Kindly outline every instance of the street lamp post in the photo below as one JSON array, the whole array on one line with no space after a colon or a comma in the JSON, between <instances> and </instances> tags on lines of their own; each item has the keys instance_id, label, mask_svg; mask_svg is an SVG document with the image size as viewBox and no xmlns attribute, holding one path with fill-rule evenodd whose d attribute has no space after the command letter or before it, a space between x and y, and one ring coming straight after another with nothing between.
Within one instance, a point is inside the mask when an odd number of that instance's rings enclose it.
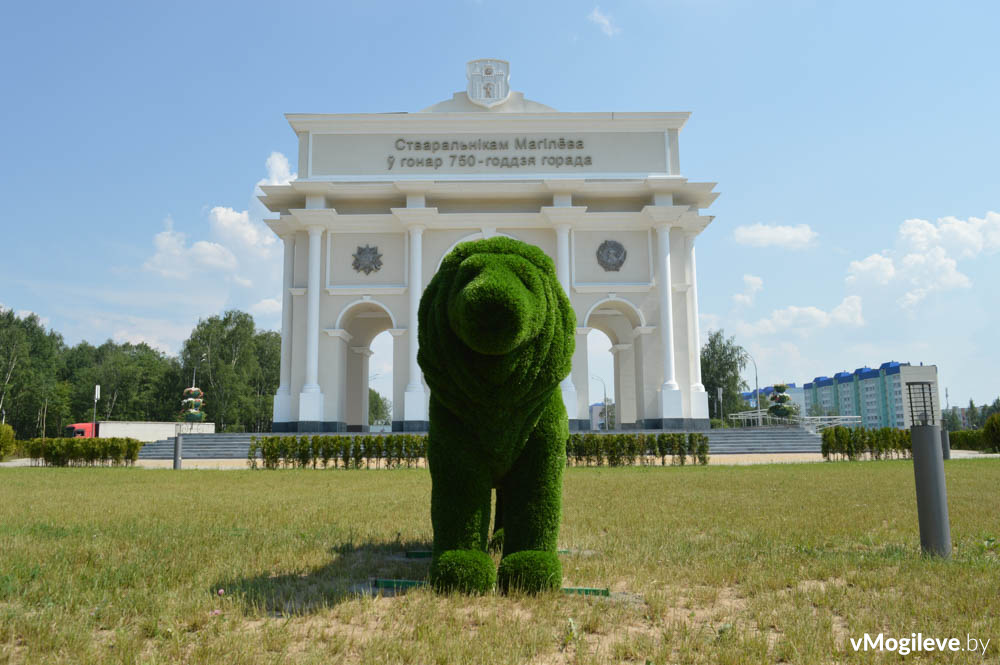
<instances>
[{"instance_id":1,"label":"street lamp post","mask_svg":"<svg viewBox=\"0 0 1000 665\"><path fill-rule=\"evenodd\" d=\"M608 405L606 384L602 378L595 375L591 375L591 378L600 381L602 385L604 392L604 401L603 399L604 408L605 430L609 430L608 421Z\"/></svg>"},{"instance_id":2,"label":"street lamp post","mask_svg":"<svg viewBox=\"0 0 1000 665\"><path fill-rule=\"evenodd\" d=\"M755 376L755 402L757 413L757 424L759 428L762 424L762 421L760 407L760 395L758 377L758 372L756 363L752 356L748 351L744 350L745 356L750 359L754 366Z\"/></svg>"}]
</instances>

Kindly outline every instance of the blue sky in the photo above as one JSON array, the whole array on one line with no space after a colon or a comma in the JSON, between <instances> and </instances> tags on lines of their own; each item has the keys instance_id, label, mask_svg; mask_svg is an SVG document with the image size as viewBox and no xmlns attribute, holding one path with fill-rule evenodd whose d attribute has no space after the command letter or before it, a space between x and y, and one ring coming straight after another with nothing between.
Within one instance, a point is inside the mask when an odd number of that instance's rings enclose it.
<instances>
[{"instance_id":1,"label":"blue sky","mask_svg":"<svg viewBox=\"0 0 1000 665\"><path fill-rule=\"evenodd\" d=\"M2 214L0 303L17 311L34 311L69 341L142 340L175 353L198 319L234 306L252 311L262 328L279 326L280 252L253 197L256 183L291 178L296 146L283 113L417 111L464 88L464 63L471 58L498 57L511 61L511 86L561 111L692 111L681 138L681 172L692 180L717 182L716 220L698 240L701 331L721 327L756 356L762 386L893 360L935 363L953 404L990 401L1000 393L996 284L1000 275L1000 67L1000 10L994 2L904 3L706 0L611 2L468 2L134 3L4 3L2 10L0 125ZM384 382L388 369L378 355L375 368Z\"/></svg>"}]
</instances>

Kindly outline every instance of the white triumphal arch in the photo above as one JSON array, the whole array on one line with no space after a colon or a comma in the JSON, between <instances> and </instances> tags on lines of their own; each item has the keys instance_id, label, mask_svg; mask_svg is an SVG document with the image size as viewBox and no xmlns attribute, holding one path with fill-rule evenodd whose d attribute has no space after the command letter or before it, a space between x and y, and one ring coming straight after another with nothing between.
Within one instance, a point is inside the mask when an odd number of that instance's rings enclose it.
<instances>
[{"instance_id":1,"label":"white triumphal arch","mask_svg":"<svg viewBox=\"0 0 1000 665\"><path fill-rule=\"evenodd\" d=\"M425 431L429 393L417 363L417 310L421 294L445 254L460 241L503 234L538 246L554 259L558 277L575 310L578 324L572 374L561 385L572 429L588 428L589 376L586 334L596 327L613 342L615 392L622 426L649 429L707 429L707 397L700 377L695 238L713 219L699 212L715 201L714 183L693 183L681 176L678 137L689 113L560 113L508 89L509 64L501 60L477 60L467 65L468 89L419 113L361 114L293 114L286 116L298 139L298 179L284 186L262 186L264 206L279 216L266 222L284 243L281 364L280 386L274 400L274 431L362 431L367 429L368 365L372 338L387 330L393 337L393 430Z\"/></svg>"}]
</instances>

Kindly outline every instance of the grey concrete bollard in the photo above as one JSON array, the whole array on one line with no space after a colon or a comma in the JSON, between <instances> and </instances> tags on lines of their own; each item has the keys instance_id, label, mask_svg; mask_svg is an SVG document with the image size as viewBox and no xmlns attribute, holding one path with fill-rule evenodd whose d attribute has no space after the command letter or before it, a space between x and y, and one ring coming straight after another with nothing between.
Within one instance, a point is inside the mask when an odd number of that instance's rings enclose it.
<instances>
[{"instance_id":1,"label":"grey concrete bollard","mask_svg":"<svg viewBox=\"0 0 1000 665\"><path fill-rule=\"evenodd\" d=\"M173 465L173 470L180 470L182 467L182 457L183 435L178 433L175 437Z\"/></svg>"},{"instance_id":2,"label":"grey concrete bollard","mask_svg":"<svg viewBox=\"0 0 1000 665\"><path fill-rule=\"evenodd\" d=\"M912 449L921 547L924 552L948 558L951 552L951 543L943 460L941 449L942 438L939 426L929 425L911 427Z\"/></svg>"},{"instance_id":3,"label":"grey concrete bollard","mask_svg":"<svg viewBox=\"0 0 1000 665\"><path fill-rule=\"evenodd\" d=\"M950 460L950 433L946 430L941 430L941 439L942 455L944 460Z\"/></svg>"}]
</instances>

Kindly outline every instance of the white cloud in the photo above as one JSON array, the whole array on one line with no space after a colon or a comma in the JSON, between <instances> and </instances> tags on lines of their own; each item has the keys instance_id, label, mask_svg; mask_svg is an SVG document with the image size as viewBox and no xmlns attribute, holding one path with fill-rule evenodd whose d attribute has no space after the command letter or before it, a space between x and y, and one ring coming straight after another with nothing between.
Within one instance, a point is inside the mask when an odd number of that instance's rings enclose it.
<instances>
[{"instance_id":1,"label":"white cloud","mask_svg":"<svg viewBox=\"0 0 1000 665\"><path fill-rule=\"evenodd\" d=\"M942 217L934 223L921 219L908 219L901 224L897 234L896 249L872 255L860 261L852 261L848 267L847 283L861 287L873 284L882 287L895 284L903 292L896 299L904 309L912 308L935 292L972 287L972 280L958 269L958 259L971 259L983 254L992 254L1000 250L1000 214L990 211L982 218L970 217L967 221L952 217Z\"/></svg>"},{"instance_id":2,"label":"white cloud","mask_svg":"<svg viewBox=\"0 0 1000 665\"><path fill-rule=\"evenodd\" d=\"M266 185L285 185L297 178L297 174L291 172L289 162L286 156L279 152L272 152L266 160L267 177L258 181L257 186Z\"/></svg>"},{"instance_id":3,"label":"white cloud","mask_svg":"<svg viewBox=\"0 0 1000 665\"><path fill-rule=\"evenodd\" d=\"M172 217L165 220L165 229L154 236L153 242L156 252L143 265L144 269L154 272L163 277L177 279L191 279L197 272L209 271L234 272L238 265L237 257L224 246L214 242L198 241L188 247L186 234L174 230Z\"/></svg>"},{"instance_id":4,"label":"white cloud","mask_svg":"<svg viewBox=\"0 0 1000 665\"><path fill-rule=\"evenodd\" d=\"M993 253L1000 250L1000 214L991 211L983 218L970 217L967 221L951 217L939 218L935 224L923 219L907 219L900 225L899 238L903 247L916 252L925 252L937 247L945 249L948 254L963 258L973 258L982 252Z\"/></svg>"},{"instance_id":5,"label":"white cloud","mask_svg":"<svg viewBox=\"0 0 1000 665\"><path fill-rule=\"evenodd\" d=\"M748 306L753 304L756 293L762 290L763 286L763 278L748 274L743 275L744 288L744 292L732 296L733 300L738 304Z\"/></svg>"},{"instance_id":6,"label":"white cloud","mask_svg":"<svg viewBox=\"0 0 1000 665\"><path fill-rule=\"evenodd\" d=\"M798 250L812 246L819 235L806 224L801 224L794 226L755 224L736 227L733 233L734 240L739 244L757 247L780 247L785 249Z\"/></svg>"},{"instance_id":7,"label":"white cloud","mask_svg":"<svg viewBox=\"0 0 1000 665\"><path fill-rule=\"evenodd\" d=\"M595 6L593 10L586 18L599 27L606 36L611 37L621 33L621 28L615 24L613 19L610 15L602 13L599 8Z\"/></svg>"},{"instance_id":8,"label":"white cloud","mask_svg":"<svg viewBox=\"0 0 1000 665\"><path fill-rule=\"evenodd\" d=\"M254 316L271 317L277 316L281 314L282 304L278 299L272 298L266 298L250 306L249 310Z\"/></svg>"},{"instance_id":9,"label":"white cloud","mask_svg":"<svg viewBox=\"0 0 1000 665\"><path fill-rule=\"evenodd\" d=\"M835 325L851 327L859 327L865 324L862 312L862 302L860 296L852 295L844 298L842 302L828 312L814 306L790 306L773 311L769 317L763 318L754 323L738 322L737 329L740 333L751 336L794 333L805 337L816 330Z\"/></svg>"},{"instance_id":10,"label":"white cloud","mask_svg":"<svg viewBox=\"0 0 1000 665\"><path fill-rule=\"evenodd\" d=\"M892 280L896 273L895 267L892 259L881 254L874 254L860 261L852 261L849 266L846 281L852 283L859 281L871 281L883 285L887 284Z\"/></svg>"},{"instance_id":11,"label":"white cloud","mask_svg":"<svg viewBox=\"0 0 1000 665\"><path fill-rule=\"evenodd\" d=\"M215 236L226 245L239 250L243 253L250 253L258 257L264 257L270 254L277 244L276 237L262 222L251 219L247 210L239 212L230 207L216 206L209 211L210 226Z\"/></svg>"}]
</instances>

